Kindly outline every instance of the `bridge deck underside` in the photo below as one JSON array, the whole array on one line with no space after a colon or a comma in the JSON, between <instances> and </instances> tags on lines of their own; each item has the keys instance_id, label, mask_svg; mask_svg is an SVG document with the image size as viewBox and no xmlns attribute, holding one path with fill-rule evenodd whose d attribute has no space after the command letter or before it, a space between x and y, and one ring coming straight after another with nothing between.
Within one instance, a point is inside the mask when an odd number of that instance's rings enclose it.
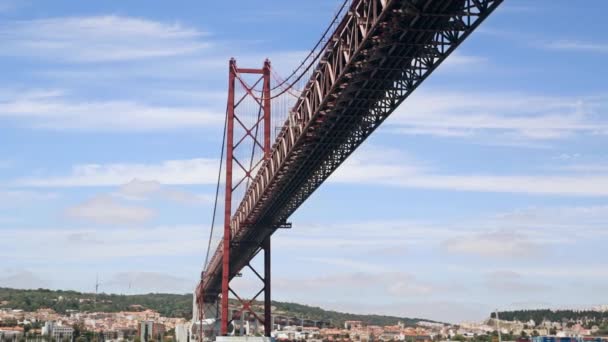
<instances>
[{"instance_id":1,"label":"bridge deck underside","mask_svg":"<svg viewBox=\"0 0 608 342\"><path fill-rule=\"evenodd\" d=\"M301 98L294 108L294 116L287 121L273 148L272 159L265 166L275 171L265 178L271 180L258 192L255 202L245 197L231 224L236 227L233 236L230 271L232 277L242 269L256 253L261 241L277 229L399 105L501 2L501 0L362 0L353 2L350 13L342 20ZM221 246L218 247L203 281L203 292L210 301L218 295L221 283ZM245 210L247 215L237 216ZM264 174L258 174L258 178L264 178Z\"/></svg>"}]
</instances>

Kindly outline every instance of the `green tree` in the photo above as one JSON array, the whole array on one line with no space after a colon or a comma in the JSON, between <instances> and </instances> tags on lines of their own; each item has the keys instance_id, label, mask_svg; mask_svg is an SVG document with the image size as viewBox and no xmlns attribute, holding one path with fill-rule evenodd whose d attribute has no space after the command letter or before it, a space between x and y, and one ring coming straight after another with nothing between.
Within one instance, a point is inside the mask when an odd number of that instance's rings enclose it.
<instances>
[{"instance_id":1,"label":"green tree","mask_svg":"<svg viewBox=\"0 0 608 342\"><path fill-rule=\"evenodd\" d=\"M458 334L456 335L451 339L453 340L462 342L466 341L466 338L462 335Z\"/></svg>"},{"instance_id":2,"label":"green tree","mask_svg":"<svg viewBox=\"0 0 608 342\"><path fill-rule=\"evenodd\" d=\"M72 327L74 330L73 334L74 338L76 338L80 337L83 333L85 329L84 323L83 322L73 323Z\"/></svg>"}]
</instances>

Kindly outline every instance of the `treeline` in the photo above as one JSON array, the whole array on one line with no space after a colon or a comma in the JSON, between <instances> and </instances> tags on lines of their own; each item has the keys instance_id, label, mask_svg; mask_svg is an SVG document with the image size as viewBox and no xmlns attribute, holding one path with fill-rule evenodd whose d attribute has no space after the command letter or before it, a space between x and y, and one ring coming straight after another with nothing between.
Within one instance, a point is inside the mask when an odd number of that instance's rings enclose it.
<instances>
[{"instance_id":1,"label":"treeline","mask_svg":"<svg viewBox=\"0 0 608 342\"><path fill-rule=\"evenodd\" d=\"M333 326L343 326L345 321L361 321L369 325L394 325L400 321L407 326L413 326L420 321L433 322L432 320L381 315L368 314L364 315L325 310L319 307L314 307L295 303L283 302L272 302L273 306L275 306L275 311L284 312L289 316L300 317L306 319L330 321Z\"/></svg>"},{"instance_id":2,"label":"treeline","mask_svg":"<svg viewBox=\"0 0 608 342\"><path fill-rule=\"evenodd\" d=\"M570 321L588 321L603 322L608 321L608 312L604 312L588 310L556 310L542 309L540 310L526 310L504 311L498 313L500 319L510 321L519 321L524 322L532 320L537 324L541 323L544 320L555 322ZM491 318L495 318L496 314L491 312Z\"/></svg>"},{"instance_id":3,"label":"treeline","mask_svg":"<svg viewBox=\"0 0 608 342\"><path fill-rule=\"evenodd\" d=\"M35 311L41 308L49 308L59 313L65 314L70 310L74 310L86 312L114 312L134 310L139 305L144 309L152 309L167 317L178 317L192 319L192 294L165 294L155 293L139 295L97 294L83 293L73 291L51 290L46 289L28 290L0 288L0 308L21 309L27 311ZM382 315L364 315L325 310L319 307L315 307L293 303L272 301L274 311L282 315L320 321L330 321L333 326L342 326L345 320L358 320L370 325L394 325L400 321L409 326L413 326L420 321L434 322L430 320Z\"/></svg>"},{"instance_id":4,"label":"treeline","mask_svg":"<svg viewBox=\"0 0 608 342\"><path fill-rule=\"evenodd\" d=\"M134 310L133 305L137 305L157 311L162 315L168 317L178 317L191 318L192 312L192 295L165 294L123 295L101 293L97 295L89 293L82 293L74 291L50 290L46 289L28 290L0 288L0 303L6 303L0 306L15 309L21 309L27 311L35 311L40 308L49 308L59 313L65 314L69 310L73 310L89 312L116 312Z\"/></svg>"}]
</instances>

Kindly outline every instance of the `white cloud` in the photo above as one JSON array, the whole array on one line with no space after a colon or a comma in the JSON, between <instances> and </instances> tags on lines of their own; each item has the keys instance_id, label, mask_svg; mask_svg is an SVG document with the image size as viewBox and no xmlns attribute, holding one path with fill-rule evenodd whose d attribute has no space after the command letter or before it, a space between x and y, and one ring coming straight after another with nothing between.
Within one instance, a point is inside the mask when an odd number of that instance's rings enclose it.
<instances>
[{"instance_id":1,"label":"white cloud","mask_svg":"<svg viewBox=\"0 0 608 342\"><path fill-rule=\"evenodd\" d=\"M188 279L174 276L169 274L158 272L151 272L134 271L130 272L122 272L114 274L109 280L103 283L104 288L108 287L113 288L118 288L123 290L128 288L130 292L134 292L139 293L143 292L170 293L191 293L196 285L194 279Z\"/></svg>"},{"instance_id":2,"label":"white cloud","mask_svg":"<svg viewBox=\"0 0 608 342\"><path fill-rule=\"evenodd\" d=\"M202 263L201 246L206 246L208 233L203 227L192 225L162 226L135 227L119 225L113 227L95 228L81 228L73 229L48 227L32 229L10 228L0 230L0 259L5 260L19 260L23 262L44 262L46 266L49 260L56 262L66 261L86 264L94 260L102 260L109 263L111 259L120 260L130 257L152 257L191 256ZM73 256L78 255L77 261Z\"/></svg>"},{"instance_id":3,"label":"white cloud","mask_svg":"<svg viewBox=\"0 0 608 342\"><path fill-rule=\"evenodd\" d=\"M346 258L315 257L314 257L306 257L297 259L304 262L310 262L340 267L338 268L343 269L349 269L358 271L363 272L375 272L386 269L380 265L359 260L355 260Z\"/></svg>"},{"instance_id":4,"label":"white cloud","mask_svg":"<svg viewBox=\"0 0 608 342\"><path fill-rule=\"evenodd\" d=\"M487 192L520 193L543 195L558 195L604 197L608 196L608 177L603 175L583 178L578 175L558 176L515 176L475 175L422 174L411 178L403 179L388 183L405 187L461 191Z\"/></svg>"},{"instance_id":5,"label":"white cloud","mask_svg":"<svg viewBox=\"0 0 608 342\"><path fill-rule=\"evenodd\" d=\"M46 201L50 200L57 199L60 195L56 193L44 192L33 191L27 190L0 190L0 207L10 207L17 206L29 203L33 203L41 201Z\"/></svg>"},{"instance_id":6,"label":"white cloud","mask_svg":"<svg viewBox=\"0 0 608 342\"><path fill-rule=\"evenodd\" d=\"M375 293L376 295L385 296L413 297L421 295L428 295L439 289L428 283L420 281L414 276L408 273L400 272L357 272L349 273L339 272L331 275L303 278L274 278L276 291L287 292L297 292L303 290L311 291L309 289L321 290L333 293L336 292L336 297L348 298L353 293ZM449 289L441 289L446 291Z\"/></svg>"},{"instance_id":7,"label":"white cloud","mask_svg":"<svg viewBox=\"0 0 608 342\"><path fill-rule=\"evenodd\" d=\"M480 70L481 67L488 64L488 59L484 57L468 55L463 54L458 52L455 52L446 59L442 64L440 68L441 72L450 71L457 71L470 72L473 70Z\"/></svg>"},{"instance_id":8,"label":"white cloud","mask_svg":"<svg viewBox=\"0 0 608 342\"><path fill-rule=\"evenodd\" d=\"M445 241L442 246L446 252L454 254L467 254L486 257L524 258L538 255L539 245L531 241L525 236L521 234L510 232L493 232L489 233L483 233L472 236L470 235L452 238Z\"/></svg>"},{"instance_id":9,"label":"white cloud","mask_svg":"<svg viewBox=\"0 0 608 342\"><path fill-rule=\"evenodd\" d=\"M208 47L210 43L200 40L206 33L174 23L169 24L143 19L118 16L93 16L89 17L72 17L26 20L22 21L5 21L0 27L0 36L4 38L0 44L0 51L4 55L34 57L69 62L101 62L130 60L159 57L168 57L192 54Z\"/></svg>"},{"instance_id":10,"label":"white cloud","mask_svg":"<svg viewBox=\"0 0 608 342\"><path fill-rule=\"evenodd\" d=\"M144 207L136 206L130 206L124 205L107 196L97 196L81 204L68 208L65 213L69 217L96 223L115 224L139 224L150 220L156 215L155 211Z\"/></svg>"},{"instance_id":11,"label":"white cloud","mask_svg":"<svg viewBox=\"0 0 608 342\"><path fill-rule=\"evenodd\" d=\"M424 284L417 281L415 277L411 276L401 276L397 278L390 280L386 283L390 284L387 290L388 294L400 297L409 296L420 296L429 295L435 292L436 290L432 285L428 284Z\"/></svg>"},{"instance_id":12,"label":"white cloud","mask_svg":"<svg viewBox=\"0 0 608 342\"><path fill-rule=\"evenodd\" d=\"M27 270L13 270L9 269L2 272L0 276L0 287L4 287L20 289L28 289L49 288L49 282L41 278L37 275Z\"/></svg>"},{"instance_id":13,"label":"white cloud","mask_svg":"<svg viewBox=\"0 0 608 342\"><path fill-rule=\"evenodd\" d=\"M375 153L375 149L368 150L366 146L348 159L331 177L330 181L342 183L373 184L400 187L460 191L511 193L519 193L543 195L581 196L600 197L608 196L608 175L602 174L592 174L582 178L580 174L520 175L463 174L448 174L437 171L428 166L412 160L398 151L387 151L385 155Z\"/></svg>"},{"instance_id":14,"label":"white cloud","mask_svg":"<svg viewBox=\"0 0 608 342\"><path fill-rule=\"evenodd\" d=\"M320 252L330 250L337 251L342 255L350 255L354 253L358 255L363 251L374 254L378 253L393 254L398 250L402 253L408 246L425 244L430 245L442 240L447 236L454 235L454 228L437 223L427 223L404 220L363 220L365 221L336 223L328 222L299 222L294 229L285 234L276 234L273 238L276 243L273 248L283 251L290 252L300 251L304 252L315 251ZM313 258L308 256L306 260L359 270L380 270L382 266L366 262L354 261L348 259L319 257ZM382 234L377 233L382 230Z\"/></svg>"},{"instance_id":15,"label":"white cloud","mask_svg":"<svg viewBox=\"0 0 608 342\"><path fill-rule=\"evenodd\" d=\"M575 244L589 242L607 237L606 226L608 219L608 206L597 205L595 206L573 206L533 207L476 217L462 218L456 222L434 217L422 222L403 220L366 220L354 222L299 222L294 229L284 234L276 234L273 238L276 242L274 249L290 253L306 253L315 252L319 256L299 258L301 260L359 270L380 270L384 267L358 258L362 253L379 256L394 254L416 253L418 249L439 248L461 254L474 254L499 257L506 257L515 254L525 257L537 256L537 249L542 245L548 254L552 251L550 247L558 245L568 249ZM327 257L322 254L327 250L336 251L341 257Z\"/></svg>"},{"instance_id":16,"label":"white cloud","mask_svg":"<svg viewBox=\"0 0 608 342\"><path fill-rule=\"evenodd\" d=\"M551 42L545 43L543 46L548 49L557 50L571 51L578 52L589 52L604 53L608 53L608 43L573 40L559 40Z\"/></svg>"},{"instance_id":17,"label":"white cloud","mask_svg":"<svg viewBox=\"0 0 608 342\"><path fill-rule=\"evenodd\" d=\"M180 128L215 126L220 126L224 116L206 108L175 106L151 105L133 101L108 100L104 101L78 100L71 99L61 90L39 90L20 93L15 91L0 93L0 117L13 117L30 123L33 127L51 129L85 130L108 131L106 130L133 131L169 130Z\"/></svg>"},{"instance_id":18,"label":"white cloud","mask_svg":"<svg viewBox=\"0 0 608 342\"><path fill-rule=\"evenodd\" d=\"M579 264L565 263L558 268L546 267L532 267L519 269L518 272L532 277L537 276L561 278L583 278L600 279L602 284L606 284L608 281L608 265L601 261L599 264L583 265Z\"/></svg>"},{"instance_id":19,"label":"white cloud","mask_svg":"<svg viewBox=\"0 0 608 342\"><path fill-rule=\"evenodd\" d=\"M134 179L129 182L121 186L118 191L113 194L117 196L129 200L146 200L156 198L187 204L192 204L209 203L213 200L210 195L196 194L189 192L167 187L156 181L147 181L136 179Z\"/></svg>"},{"instance_id":20,"label":"white cloud","mask_svg":"<svg viewBox=\"0 0 608 342\"><path fill-rule=\"evenodd\" d=\"M125 163L103 164L84 164L73 166L71 174L64 176L51 176L19 179L15 183L19 185L37 187L75 187L98 186L120 186L128 183L135 179L152 179L162 184L176 185L199 184L215 184L217 180L217 173L218 163L215 159L197 158L195 159L169 160L154 164L137 164Z\"/></svg>"},{"instance_id":21,"label":"white cloud","mask_svg":"<svg viewBox=\"0 0 608 342\"><path fill-rule=\"evenodd\" d=\"M568 206L546 207L532 207L516 210L495 216L497 220L522 227L528 225L534 225L538 230L538 225L554 228L559 227L566 227L574 225L583 225L595 227L603 227L608 220L608 205L591 205L587 206Z\"/></svg>"},{"instance_id":22,"label":"white cloud","mask_svg":"<svg viewBox=\"0 0 608 342\"><path fill-rule=\"evenodd\" d=\"M500 292L511 293L523 293L528 294L541 292L545 293L551 289L551 287L543 284L527 281L520 273L511 271L497 271L486 274L486 285L489 289Z\"/></svg>"},{"instance_id":23,"label":"white cloud","mask_svg":"<svg viewBox=\"0 0 608 342\"><path fill-rule=\"evenodd\" d=\"M585 173L608 173L608 164L602 163L597 164L587 163L581 163L579 164L571 164L563 166L564 171L565 170L578 172Z\"/></svg>"},{"instance_id":24,"label":"white cloud","mask_svg":"<svg viewBox=\"0 0 608 342\"><path fill-rule=\"evenodd\" d=\"M153 194L155 194L161 191L162 186L159 182L155 181L143 181L138 179L134 179L129 182L125 184L120 187L116 194L126 199L135 200L142 200L147 199Z\"/></svg>"},{"instance_id":25,"label":"white cloud","mask_svg":"<svg viewBox=\"0 0 608 342\"><path fill-rule=\"evenodd\" d=\"M428 135L452 137L472 137L484 134L492 134L492 142L497 139L518 141L515 138L533 140L554 140L578 134L604 134L608 128L608 124L602 112L608 108L606 97L571 97L541 96L507 92L495 93L483 91L457 92L432 90L419 90L410 97L407 102L398 108L389 121L393 132L415 135Z\"/></svg>"},{"instance_id":26,"label":"white cloud","mask_svg":"<svg viewBox=\"0 0 608 342\"><path fill-rule=\"evenodd\" d=\"M582 264L579 260L563 261L558 267L554 267L554 260L550 260L548 264L536 264L528 263L524 266L511 266L507 268L501 268L497 269L495 266L487 267L478 267L471 265L449 265L450 271L469 276L483 274L487 277L496 274L501 275L507 275L515 273L519 279L525 278L538 280L538 277L549 278L550 283L555 284L558 279L581 279L589 284L597 283L604 284L608 281L608 267L599 259L600 263L586 260Z\"/></svg>"}]
</instances>

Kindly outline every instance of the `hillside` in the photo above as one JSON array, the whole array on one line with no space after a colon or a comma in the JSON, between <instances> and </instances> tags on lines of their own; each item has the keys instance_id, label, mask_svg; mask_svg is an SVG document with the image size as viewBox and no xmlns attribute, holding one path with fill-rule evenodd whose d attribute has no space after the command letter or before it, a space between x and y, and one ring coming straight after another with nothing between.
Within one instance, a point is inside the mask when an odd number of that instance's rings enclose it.
<instances>
[{"instance_id":1,"label":"hillside","mask_svg":"<svg viewBox=\"0 0 608 342\"><path fill-rule=\"evenodd\" d=\"M502 320L513 321L517 320L523 322L534 320L537 324L545 320L554 322L571 321L582 321L603 322L608 321L608 312L595 311L591 310L557 310L542 309L538 310L519 310L499 312L499 318ZM491 318L495 318L495 313L491 313Z\"/></svg>"},{"instance_id":2,"label":"hillside","mask_svg":"<svg viewBox=\"0 0 608 342\"><path fill-rule=\"evenodd\" d=\"M161 294L155 293L139 295L98 294L96 302L94 301L95 295L90 293L82 293L74 291L50 290L46 289L28 290L0 288L0 308L22 309L26 311L34 311L40 308L50 308L60 313L64 313L68 310L111 312L130 310L130 306L139 305L159 312L162 316L191 318L192 312L192 294ZM414 325L420 321L433 321L422 319L380 315L364 315L325 310L321 308L293 303L272 301L274 311L283 315L315 320L330 320L335 325L342 325L345 320L359 320L368 324L379 325L393 325L400 321L407 325Z\"/></svg>"}]
</instances>

